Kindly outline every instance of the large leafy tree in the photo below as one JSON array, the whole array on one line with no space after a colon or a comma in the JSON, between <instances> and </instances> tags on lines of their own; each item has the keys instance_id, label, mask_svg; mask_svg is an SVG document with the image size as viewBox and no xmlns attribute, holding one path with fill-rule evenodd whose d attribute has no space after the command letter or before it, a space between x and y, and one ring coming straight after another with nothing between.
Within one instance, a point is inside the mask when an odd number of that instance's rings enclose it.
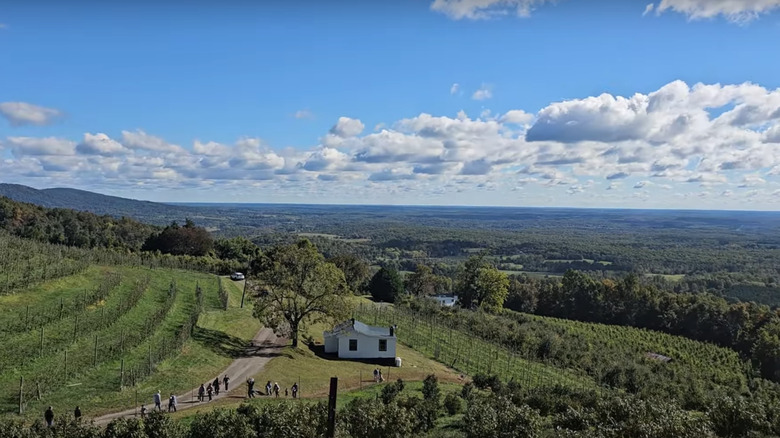
<instances>
[{"instance_id":1,"label":"large leafy tree","mask_svg":"<svg viewBox=\"0 0 780 438\"><path fill-rule=\"evenodd\" d=\"M392 302L404 292L403 281L398 271L390 267L383 267L373 276L369 283L368 289L374 299L378 301Z\"/></svg>"},{"instance_id":2,"label":"large leafy tree","mask_svg":"<svg viewBox=\"0 0 780 438\"><path fill-rule=\"evenodd\" d=\"M448 293L451 287L451 282L449 278L434 274L433 270L428 266L420 264L413 273L408 275L405 282L406 288L410 293L416 296L427 296Z\"/></svg>"},{"instance_id":3,"label":"large leafy tree","mask_svg":"<svg viewBox=\"0 0 780 438\"><path fill-rule=\"evenodd\" d=\"M346 281L353 293L357 295L361 293L364 289L370 273L369 268L369 264L364 260L352 254L342 254L331 257L328 261L334 264L341 269L344 273Z\"/></svg>"},{"instance_id":4,"label":"large leafy tree","mask_svg":"<svg viewBox=\"0 0 780 438\"><path fill-rule=\"evenodd\" d=\"M185 255L202 256L207 254L212 250L214 243L213 239L208 231L204 228L196 226L193 221L187 219L184 226L180 226L175 222L168 226L156 235L150 236L144 244L142 249L148 251L158 251L169 254L178 255Z\"/></svg>"},{"instance_id":5,"label":"large leafy tree","mask_svg":"<svg viewBox=\"0 0 780 438\"><path fill-rule=\"evenodd\" d=\"M501 310L508 294L509 280L506 274L497 269L485 260L484 256L478 255L469 258L460 269L456 280L455 291L462 306L468 308L479 307L489 311L496 312Z\"/></svg>"},{"instance_id":6,"label":"large leafy tree","mask_svg":"<svg viewBox=\"0 0 780 438\"><path fill-rule=\"evenodd\" d=\"M279 334L291 337L293 347L297 347L300 332L305 325L325 321L333 321L348 318L351 308L346 298L349 293L349 289L345 281L343 272L333 264L327 262L314 245L307 240L301 240L297 244L275 247L253 262L251 272L257 281L258 292L254 307L254 314L267 326L272 328Z\"/></svg>"}]
</instances>

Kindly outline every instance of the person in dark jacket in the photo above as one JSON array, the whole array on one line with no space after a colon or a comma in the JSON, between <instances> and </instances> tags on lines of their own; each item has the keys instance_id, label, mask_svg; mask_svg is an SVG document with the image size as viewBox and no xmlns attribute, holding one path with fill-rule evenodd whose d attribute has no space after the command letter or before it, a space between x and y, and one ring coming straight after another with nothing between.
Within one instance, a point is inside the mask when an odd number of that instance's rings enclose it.
<instances>
[{"instance_id":1,"label":"person in dark jacket","mask_svg":"<svg viewBox=\"0 0 780 438\"><path fill-rule=\"evenodd\" d=\"M220 382L218 376L213 382L212 384L214 389L215 395L219 395L220 389Z\"/></svg>"},{"instance_id":2,"label":"person in dark jacket","mask_svg":"<svg viewBox=\"0 0 780 438\"><path fill-rule=\"evenodd\" d=\"M203 402L205 395L205 388L204 384L201 384L198 390L198 398L199 402Z\"/></svg>"},{"instance_id":3,"label":"person in dark jacket","mask_svg":"<svg viewBox=\"0 0 780 438\"><path fill-rule=\"evenodd\" d=\"M52 427L53 426L54 414L52 406L49 406L47 410L45 411L44 418L48 427Z\"/></svg>"},{"instance_id":4,"label":"person in dark jacket","mask_svg":"<svg viewBox=\"0 0 780 438\"><path fill-rule=\"evenodd\" d=\"M82 414L80 409L79 406L76 406L74 412L74 417L77 421L78 420L81 418Z\"/></svg>"},{"instance_id":5,"label":"person in dark jacket","mask_svg":"<svg viewBox=\"0 0 780 438\"><path fill-rule=\"evenodd\" d=\"M229 381L230 380L228 376L226 374L223 378L224 389L227 393L228 389Z\"/></svg>"}]
</instances>

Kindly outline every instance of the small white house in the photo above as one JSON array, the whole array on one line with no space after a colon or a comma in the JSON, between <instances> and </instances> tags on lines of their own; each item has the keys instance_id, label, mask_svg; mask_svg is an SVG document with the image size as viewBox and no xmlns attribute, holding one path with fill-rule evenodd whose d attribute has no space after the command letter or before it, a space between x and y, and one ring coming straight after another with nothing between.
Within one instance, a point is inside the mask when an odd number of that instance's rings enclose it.
<instances>
[{"instance_id":1,"label":"small white house","mask_svg":"<svg viewBox=\"0 0 780 438\"><path fill-rule=\"evenodd\" d=\"M435 295L430 297L437 301L441 306L450 307L454 306L457 301L458 296L452 295Z\"/></svg>"},{"instance_id":2,"label":"small white house","mask_svg":"<svg viewBox=\"0 0 780 438\"><path fill-rule=\"evenodd\" d=\"M333 330L324 332L324 353L337 353L339 358L380 359L391 359L396 357L396 351L397 337L395 331L397 327L380 327L370 326L352 319L336 326Z\"/></svg>"}]
</instances>

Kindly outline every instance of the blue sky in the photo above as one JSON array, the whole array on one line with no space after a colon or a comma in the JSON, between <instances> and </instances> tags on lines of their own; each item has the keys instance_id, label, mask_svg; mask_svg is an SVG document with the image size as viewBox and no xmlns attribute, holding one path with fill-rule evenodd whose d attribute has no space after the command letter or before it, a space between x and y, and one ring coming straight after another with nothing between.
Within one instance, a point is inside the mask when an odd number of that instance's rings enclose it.
<instances>
[{"instance_id":1,"label":"blue sky","mask_svg":"<svg viewBox=\"0 0 780 438\"><path fill-rule=\"evenodd\" d=\"M0 181L43 187L66 186L157 201L290 202L777 209L780 202L780 0L547 1L543 0L330 1L198 2L48 2L32 0L3 6L0 18Z\"/></svg>"}]
</instances>

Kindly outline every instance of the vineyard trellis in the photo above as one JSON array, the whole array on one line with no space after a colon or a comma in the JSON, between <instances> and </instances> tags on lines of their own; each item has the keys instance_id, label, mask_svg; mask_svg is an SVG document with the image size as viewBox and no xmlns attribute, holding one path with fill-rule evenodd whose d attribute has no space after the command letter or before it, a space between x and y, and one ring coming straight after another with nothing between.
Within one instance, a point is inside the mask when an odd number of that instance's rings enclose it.
<instances>
[{"instance_id":1,"label":"vineyard trellis","mask_svg":"<svg viewBox=\"0 0 780 438\"><path fill-rule=\"evenodd\" d=\"M471 375L481 374L496 375L506 381L513 381L525 387L534 388L544 388L558 385L585 390L599 391L603 389L587 376L577 374L571 371L558 369L521 354L495 342L454 327L450 324L434 316L417 313L409 309L385 305L362 304L355 310L355 317L369 323L376 325L398 325L397 334L399 341L420 352L461 372Z\"/></svg>"},{"instance_id":2,"label":"vineyard trellis","mask_svg":"<svg viewBox=\"0 0 780 438\"><path fill-rule=\"evenodd\" d=\"M40 400L48 392L62 387L68 380L72 380L101 366L118 361L118 368L115 375L115 388L120 389L126 386L134 386L153 373L160 362L177 354L191 336L203 309L203 291L199 283L195 287L195 300L187 316L172 331L158 330L173 308L178 292L176 282L172 280L165 294L165 299L159 308L132 329L127 327L108 338L96 334L93 338L81 336L76 343L46 358L41 358L42 362L36 364L34 359L32 370L28 369L23 375L14 375L13 380L24 382L13 395L14 401L22 410L30 400ZM60 366L51 366L56 362ZM149 335L158 332L154 337ZM142 286L142 291L148 287Z\"/></svg>"}]
</instances>

